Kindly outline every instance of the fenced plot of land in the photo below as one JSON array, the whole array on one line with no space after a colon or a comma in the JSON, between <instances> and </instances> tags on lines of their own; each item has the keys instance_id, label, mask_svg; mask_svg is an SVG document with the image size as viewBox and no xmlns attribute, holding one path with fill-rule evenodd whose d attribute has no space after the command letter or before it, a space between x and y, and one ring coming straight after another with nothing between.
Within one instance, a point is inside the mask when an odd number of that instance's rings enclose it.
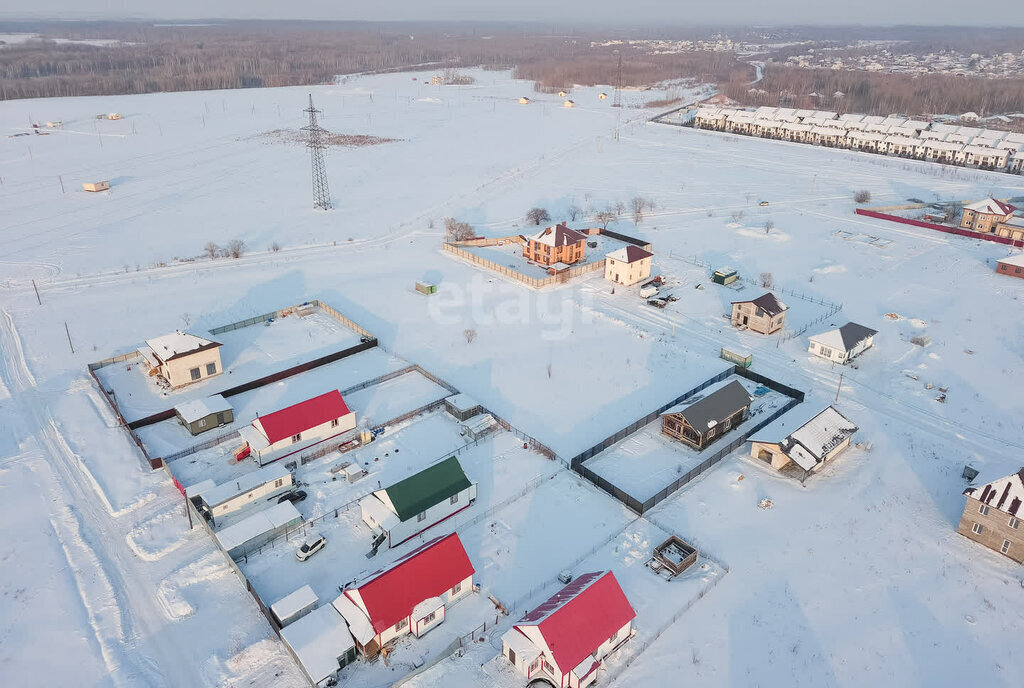
<instances>
[{"instance_id":1,"label":"fenced plot of land","mask_svg":"<svg viewBox=\"0 0 1024 688\"><path fill-rule=\"evenodd\" d=\"M736 376L732 376L710 387L701 394L707 395L734 380L739 381L753 396L756 390L763 392L752 403L749 417L702 451L698 451L661 433L661 418L655 420L587 462L587 467L642 502L655 495L667 485L698 466L733 440L786 404L790 399L784 395L761 386L757 382Z\"/></svg>"},{"instance_id":2,"label":"fenced plot of land","mask_svg":"<svg viewBox=\"0 0 1024 688\"><path fill-rule=\"evenodd\" d=\"M548 276L548 268L528 260L523 255L523 248L521 244L513 242L509 242L502 245L486 246L461 246L465 251L530 277L541 278ZM584 260L576 264L580 266L604 261L606 254L630 244L603 234L587 236ZM536 228L531 227L525 233L529 232ZM596 243L597 247L591 247L591 243Z\"/></svg>"},{"instance_id":3,"label":"fenced plot of land","mask_svg":"<svg viewBox=\"0 0 1024 688\"><path fill-rule=\"evenodd\" d=\"M218 393L239 385L359 344L361 335L317 309L312 315L302 318L295 315L266 321L214 335L199 333L221 343L222 374L178 389L167 390L159 386L154 378L147 375L148 368L140 356L127 361L98 368L95 373L106 389L112 390L121 413L130 422L163 411L180 403Z\"/></svg>"},{"instance_id":4,"label":"fenced plot of land","mask_svg":"<svg viewBox=\"0 0 1024 688\"><path fill-rule=\"evenodd\" d=\"M152 456L166 456L251 423L256 417L305 400L334 389L343 390L406 367L408 363L377 348L373 348L275 383L233 396L229 400L233 408L235 421L229 425L193 437L175 418L139 428L135 432ZM417 373L413 376L423 382L409 388L422 396L427 382L440 393L444 390ZM352 402L351 396L346 398L350 408L356 412L357 420L362 424L362 407ZM374 398L372 392L359 398L368 402ZM176 476L179 469L176 462L174 469ZM222 452L213 452L218 456Z\"/></svg>"}]
</instances>

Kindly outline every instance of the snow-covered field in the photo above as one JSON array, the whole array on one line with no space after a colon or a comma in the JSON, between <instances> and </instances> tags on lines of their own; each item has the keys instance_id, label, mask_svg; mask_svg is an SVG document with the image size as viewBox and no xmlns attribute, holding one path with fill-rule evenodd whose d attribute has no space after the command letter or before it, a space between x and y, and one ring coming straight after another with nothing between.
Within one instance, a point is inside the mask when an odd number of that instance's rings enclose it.
<instances>
[{"instance_id":1,"label":"snow-covered field","mask_svg":"<svg viewBox=\"0 0 1024 688\"><path fill-rule=\"evenodd\" d=\"M639 519L613 499L502 433L464 454L471 478L481 484L480 510L526 491L484 519L455 521L484 589L527 606L548 592L561 568L613 568L634 605L642 638L628 667L611 662L606 677L616 685L658 685L667 675L693 686L1017 685L1024 666L1016 643L1024 608L1020 566L956 535L966 461L995 478L1021 466L1022 283L993 273L1004 247L854 216L853 191L868 189L877 203L1022 194L1024 178L647 123L648 110L610 108L595 89L575 89L573 110L502 73L480 71L475 86L427 87L421 73L361 77L336 86L7 102L0 114L0 132L23 132L30 117L65 121L52 135L0 138L0 498L7 526L0 550L0 609L10 621L0 633L0 666L11 683L70 682L97 685L302 685L301 676L203 529L188 530L179 495L164 472L149 473L93 386L84 366L189 323L202 330L318 297L377 335L385 350L354 374L342 367L325 382L338 389L412 362L432 371L568 459L723 369L721 346L753 351L754 370L807 392L809 404L837 403L869 448L848 452L804 486L772 472L740 451ZM656 271L674 281L678 300L663 310L650 308L630 289L611 290L598 274L538 293L441 253L442 217L455 216L488 235L526 232L525 210L542 205L558 220L572 204L593 212L638 194L656 201L639 226L624 217L610 228L653 242ZM724 317L730 301L760 294L714 286L690 256L753 278L768 272L787 290L844 306L821 330L853 320L878 330L875 347L842 372L806 353L806 335L782 340L732 329ZM260 136L273 129L298 128L309 91L332 131L400 139L376 146L331 149L327 163L336 209L312 211L306 150ZM683 594L662 606L638 562L665 532L679 534L710 554L716 583L700 598ZM457 424L434 427L429 415L380 438L402 451L375 463L384 482L460 446ZM306 565L323 590L367 566L357 521L346 511L331 524L330 545ZM306 466L311 495L299 508L312 517L377 485L373 474L352 485L330 480L328 458ZM256 555L244 567L271 600L300 586L291 548ZM487 641L415 678L419 685L473 685L497 650ZM311 357L334 335L289 334L236 349L274 366ZM373 419L419 405L429 391L397 385L365 403ZM827 308L783 293L790 330L818 319ZM472 631L482 610L468 606L446 621L446 638ZM224 245L234 238L249 246L241 259L199 257L207 241ZM280 399L302 398L316 385L303 376L266 388ZM110 193L87 194L80 183L109 178ZM431 298L412 290L420 278L440 285ZM94 121L95 112L123 112L121 121ZM949 389L943 405L928 384Z\"/></svg>"}]
</instances>

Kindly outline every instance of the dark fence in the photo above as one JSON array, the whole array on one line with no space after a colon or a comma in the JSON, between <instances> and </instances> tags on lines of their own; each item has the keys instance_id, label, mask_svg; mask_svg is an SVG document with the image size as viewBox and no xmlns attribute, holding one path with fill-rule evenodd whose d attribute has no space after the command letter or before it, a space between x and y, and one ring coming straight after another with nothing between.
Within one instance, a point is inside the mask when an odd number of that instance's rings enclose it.
<instances>
[{"instance_id":1,"label":"dark fence","mask_svg":"<svg viewBox=\"0 0 1024 688\"><path fill-rule=\"evenodd\" d=\"M629 244L637 246L646 250L650 250L651 244L644 240L605 229L601 229L599 234L610 237Z\"/></svg>"},{"instance_id":2,"label":"dark fence","mask_svg":"<svg viewBox=\"0 0 1024 688\"><path fill-rule=\"evenodd\" d=\"M855 214L885 220L957 235L1018 247L1024 247L1024 241L1009 238L986 234L959 228L945 226L923 221L906 218L861 208L856 208Z\"/></svg>"},{"instance_id":3,"label":"dark fence","mask_svg":"<svg viewBox=\"0 0 1024 688\"><path fill-rule=\"evenodd\" d=\"M741 366L736 366L732 369L727 369L658 409L576 456L571 460L570 465L573 470L600 489L611 495L630 509L641 515L715 465L746 442L748 438L802 402L805 396L803 392ZM704 389L734 374L752 380L790 398L789 402L736 437L698 465L643 502L585 466L584 462L630 435L659 417L663 411L693 396Z\"/></svg>"},{"instance_id":4,"label":"dark fence","mask_svg":"<svg viewBox=\"0 0 1024 688\"><path fill-rule=\"evenodd\" d=\"M223 397L229 397L256 389L267 385L348 357L373 348L378 344L375 338L353 346L297 365L292 367L236 386L220 392ZM128 424L131 429L135 429L173 418L175 414L173 408L133 421Z\"/></svg>"}]
</instances>

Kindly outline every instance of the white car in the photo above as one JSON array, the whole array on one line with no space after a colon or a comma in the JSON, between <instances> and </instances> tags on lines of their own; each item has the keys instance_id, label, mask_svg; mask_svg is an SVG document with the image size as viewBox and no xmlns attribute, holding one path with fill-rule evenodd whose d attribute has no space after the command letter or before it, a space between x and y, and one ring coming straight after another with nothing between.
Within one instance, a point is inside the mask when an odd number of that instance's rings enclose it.
<instances>
[{"instance_id":1,"label":"white car","mask_svg":"<svg viewBox=\"0 0 1024 688\"><path fill-rule=\"evenodd\" d=\"M296 556L299 561L304 561L319 551L325 546L326 540L323 536L315 532L311 532L304 540L299 548L296 552Z\"/></svg>"}]
</instances>

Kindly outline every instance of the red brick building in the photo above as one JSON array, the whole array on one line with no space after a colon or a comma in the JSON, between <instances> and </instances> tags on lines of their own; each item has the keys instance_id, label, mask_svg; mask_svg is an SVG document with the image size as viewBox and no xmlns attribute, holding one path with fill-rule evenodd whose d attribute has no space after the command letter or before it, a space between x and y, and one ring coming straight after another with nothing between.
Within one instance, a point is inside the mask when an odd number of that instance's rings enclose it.
<instances>
[{"instance_id":1,"label":"red brick building","mask_svg":"<svg viewBox=\"0 0 1024 688\"><path fill-rule=\"evenodd\" d=\"M525 258L541 264L549 266L559 262L568 265L584 260L586 236L582 233L568 228L564 222L554 226L545 228L536 234L524 236L523 254Z\"/></svg>"}]
</instances>

